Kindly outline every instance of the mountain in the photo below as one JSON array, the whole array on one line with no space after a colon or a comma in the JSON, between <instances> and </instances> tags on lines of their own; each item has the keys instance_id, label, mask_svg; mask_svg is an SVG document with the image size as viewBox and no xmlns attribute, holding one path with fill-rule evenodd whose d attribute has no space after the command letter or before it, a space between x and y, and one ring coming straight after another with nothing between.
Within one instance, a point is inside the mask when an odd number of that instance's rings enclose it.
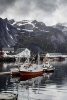
<instances>
[{"instance_id":1,"label":"mountain","mask_svg":"<svg viewBox=\"0 0 67 100\"><path fill-rule=\"evenodd\" d=\"M13 23L15 24L11 23L14 25L15 28L16 26L20 34L19 37L19 41L16 45L17 48L17 46L22 47L29 47L27 48L32 49L30 50L36 52L38 51L38 47L40 51L43 52L66 52L67 50L67 45L66 47L67 43L66 40L67 42L67 37L63 32L63 31L59 29L56 27L56 28L52 26L50 27L51 26L46 26L43 22L39 22L35 20L33 21L24 20L22 21L14 23L16 22Z\"/></svg>"},{"instance_id":2,"label":"mountain","mask_svg":"<svg viewBox=\"0 0 67 100\"><path fill-rule=\"evenodd\" d=\"M9 23L8 19L4 19L0 18L0 45L3 47L8 47L15 46L15 45L17 42L17 33L18 33L16 28Z\"/></svg>"},{"instance_id":3,"label":"mountain","mask_svg":"<svg viewBox=\"0 0 67 100\"><path fill-rule=\"evenodd\" d=\"M67 36L67 23L58 23L52 27L59 29L60 30Z\"/></svg>"},{"instance_id":4,"label":"mountain","mask_svg":"<svg viewBox=\"0 0 67 100\"><path fill-rule=\"evenodd\" d=\"M13 19L9 20L8 19L4 19L0 18L0 47L14 47L15 49L19 47L24 48L26 47L30 49L33 53L37 53L39 48L39 51L43 53L46 52L67 52L67 26L59 24L58 24L54 26L46 26L43 22L39 22L35 20L30 21L28 20L24 20L17 22Z\"/></svg>"}]
</instances>

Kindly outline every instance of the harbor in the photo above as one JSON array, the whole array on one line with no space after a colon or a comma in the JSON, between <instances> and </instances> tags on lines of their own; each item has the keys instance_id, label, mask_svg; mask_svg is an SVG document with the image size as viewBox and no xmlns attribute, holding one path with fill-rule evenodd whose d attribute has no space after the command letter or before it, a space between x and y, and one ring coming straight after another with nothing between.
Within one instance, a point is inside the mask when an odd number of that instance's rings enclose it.
<instances>
[{"instance_id":1,"label":"harbor","mask_svg":"<svg viewBox=\"0 0 67 100\"><path fill-rule=\"evenodd\" d=\"M55 91L57 94L59 90L61 95L61 92L65 97L66 92L67 93L65 89L66 86L65 83L66 84L67 75L66 72L67 60L59 62L57 61L51 61L50 64L55 68L54 72L49 72L51 73L47 72L49 73L46 72L42 75L41 76L33 77L29 78L12 75L11 76L10 69L12 69L13 72L17 70L15 68L16 68L18 67L14 66L15 64L11 62L12 63L4 63L0 64L3 66L0 66L0 81L1 79L0 84L0 91L1 93L5 91L9 93L13 93L12 92L16 94L17 96L17 100L22 100L22 97L25 100L32 100L30 99L34 98L34 100L39 99L38 96L39 95L41 95L40 99L46 99L50 98L50 99L51 100L52 100L51 98L54 98L54 99L58 96L55 94L53 94L53 92L51 94L50 90L51 91ZM63 91L65 91L65 95L64 93ZM58 86L57 88L55 87ZM49 94L50 92L50 95L47 94ZM14 69L15 69L14 71L13 69ZM65 84L65 86L64 88L64 86ZM36 98L34 97L36 96Z\"/></svg>"},{"instance_id":2,"label":"harbor","mask_svg":"<svg viewBox=\"0 0 67 100\"><path fill-rule=\"evenodd\" d=\"M1 85L0 90L0 100L4 99L5 100L22 100L23 97L24 99L25 100L30 100L34 98L34 100L37 99L34 97L36 96L38 100L38 98L37 95L41 93L42 99L47 99L47 95L46 98L45 98L43 94L46 88L47 88L47 93L49 93L48 90L49 85L50 86L54 86L51 84L55 84L54 81L56 79L55 77L59 78L60 77L59 73L60 75L62 71L61 69L63 69L62 66L63 65L66 70L67 60L67 55L65 54L57 53L53 53L39 54L39 53L35 55L31 55L30 50L26 48L27 49L20 49L23 50L16 54L14 53L5 53L4 51L3 55L0 55L0 81L1 79L0 87ZM60 80L56 80L60 82L62 80L58 79ZM43 86L44 90L42 90L42 88ZM2 99L2 95L4 95L3 97ZM46 86L46 87L44 86L45 84ZM53 90L51 89L50 89L51 91ZM65 69L64 71L66 71ZM58 74L59 76L57 76ZM48 87L47 86L48 83ZM12 99L11 97L12 95ZM62 75L61 76L62 78ZM14 94L11 94L12 93Z\"/></svg>"},{"instance_id":3,"label":"harbor","mask_svg":"<svg viewBox=\"0 0 67 100\"><path fill-rule=\"evenodd\" d=\"M67 1L65 0L0 0L0 100L67 100L67 16L66 12L67 6Z\"/></svg>"},{"instance_id":4,"label":"harbor","mask_svg":"<svg viewBox=\"0 0 67 100\"><path fill-rule=\"evenodd\" d=\"M41 61L38 61L38 64L33 63L35 64L29 62L29 58L26 58L26 61L22 63L20 58L15 58L14 62L13 60L12 59L11 61L9 56L8 58L7 56L9 63L7 61L7 60L2 59L4 60L0 63L2 63L1 66L1 67L5 67L6 68L8 64L9 69L10 70L6 71L0 72L0 77L10 76L11 77L17 78L18 76L18 82L21 81L22 81L34 78L41 76L43 76L44 72L52 72L55 70L52 68L48 68L51 66L47 66L50 64L48 63L47 63L39 65L39 63ZM17 90L15 94L9 91L7 92L6 90L5 92L1 91L0 96L0 100L4 100L2 99L7 100L7 99L10 100L18 100L18 94ZM40 58L37 58L37 60L39 59L40 60ZM41 67L39 70L39 66ZM13 63L12 65L12 61L13 61ZM6 63L4 62L6 61ZM25 70L26 69L28 70Z\"/></svg>"}]
</instances>

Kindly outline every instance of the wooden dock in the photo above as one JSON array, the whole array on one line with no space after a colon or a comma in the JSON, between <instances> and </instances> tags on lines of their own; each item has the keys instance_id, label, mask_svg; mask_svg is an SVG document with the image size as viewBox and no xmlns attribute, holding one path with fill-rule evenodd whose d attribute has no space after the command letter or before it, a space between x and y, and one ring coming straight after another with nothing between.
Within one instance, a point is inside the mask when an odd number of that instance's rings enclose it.
<instances>
[{"instance_id":1,"label":"wooden dock","mask_svg":"<svg viewBox=\"0 0 67 100\"><path fill-rule=\"evenodd\" d=\"M0 72L0 76L3 75L10 75L12 73L8 72Z\"/></svg>"},{"instance_id":2,"label":"wooden dock","mask_svg":"<svg viewBox=\"0 0 67 100\"><path fill-rule=\"evenodd\" d=\"M8 72L0 72L0 76L3 75L10 75L15 76L19 76L19 70L12 69Z\"/></svg>"}]
</instances>

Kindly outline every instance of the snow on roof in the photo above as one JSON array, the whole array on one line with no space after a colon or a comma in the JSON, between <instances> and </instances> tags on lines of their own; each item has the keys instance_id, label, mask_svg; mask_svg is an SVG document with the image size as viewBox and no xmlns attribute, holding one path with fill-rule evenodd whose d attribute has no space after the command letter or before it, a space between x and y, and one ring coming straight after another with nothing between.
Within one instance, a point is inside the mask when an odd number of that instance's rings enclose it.
<instances>
[{"instance_id":1,"label":"snow on roof","mask_svg":"<svg viewBox=\"0 0 67 100\"><path fill-rule=\"evenodd\" d=\"M48 53L46 54L53 55L67 55L67 53Z\"/></svg>"},{"instance_id":2,"label":"snow on roof","mask_svg":"<svg viewBox=\"0 0 67 100\"><path fill-rule=\"evenodd\" d=\"M16 51L16 53L19 53L25 50L26 49L28 48L18 48Z\"/></svg>"}]
</instances>

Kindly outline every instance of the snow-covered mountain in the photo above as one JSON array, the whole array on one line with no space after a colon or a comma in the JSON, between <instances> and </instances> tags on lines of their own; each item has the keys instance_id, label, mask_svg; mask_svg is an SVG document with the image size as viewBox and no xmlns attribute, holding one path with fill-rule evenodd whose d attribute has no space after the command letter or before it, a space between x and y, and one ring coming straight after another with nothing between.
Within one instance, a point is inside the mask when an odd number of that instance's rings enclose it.
<instances>
[{"instance_id":1,"label":"snow-covered mountain","mask_svg":"<svg viewBox=\"0 0 67 100\"><path fill-rule=\"evenodd\" d=\"M0 18L0 46L5 47L12 47L12 46L17 48L18 47L27 47L33 51L35 51L36 52L38 48L39 47L41 51L50 52L66 52L67 50L67 24L57 24L54 26L46 26L43 22L39 22L35 20L30 20L32 21L26 20L24 20L17 22L13 19L9 20L8 19L4 19Z\"/></svg>"},{"instance_id":2,"label":"snow-covered mountain","mask_svg":"<svg viewBox=\"0 0 67 100\"><path fill-rule=\"evenodd\" d=\"M17 28L17 30L21 32L21 33L25 32L29 32L42 31L47 32L46 27L46 25L42 22L38 22L35 20L31 21L27 20L23 20L18 22L16 22L13 20L14 21L10 21L11 25L12 25Z\"/></svg>"}]
</instances>

